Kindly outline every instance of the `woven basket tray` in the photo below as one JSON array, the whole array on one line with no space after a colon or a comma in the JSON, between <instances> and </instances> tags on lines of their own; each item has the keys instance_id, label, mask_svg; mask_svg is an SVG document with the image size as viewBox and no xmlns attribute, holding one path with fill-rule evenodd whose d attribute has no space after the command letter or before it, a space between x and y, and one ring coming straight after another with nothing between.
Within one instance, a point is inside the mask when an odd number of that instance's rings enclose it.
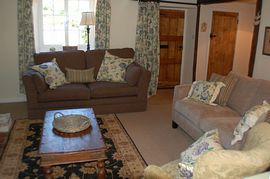
<instances>
[{"instance_id":1,"label":"woven basket tray","mask_svg":"<svg viewBox=\"0 0 270 179\"><path fill-rule=\"evenodd\" d=\"M73 114L69 115L65 115L59 112L58 112L54 114L54 116L53 127L58 131L65 133L75 133L86 130L86 129L90 127L91 125L89 118L85 116L81 115Z\"/></svg>"}]
</instances>

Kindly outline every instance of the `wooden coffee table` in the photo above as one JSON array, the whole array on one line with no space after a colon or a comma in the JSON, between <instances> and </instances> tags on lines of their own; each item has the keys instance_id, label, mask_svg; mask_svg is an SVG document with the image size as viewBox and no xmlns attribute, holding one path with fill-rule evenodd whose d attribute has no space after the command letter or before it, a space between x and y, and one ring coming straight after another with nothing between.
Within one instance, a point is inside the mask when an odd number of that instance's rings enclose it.
<instances>
[{"instance_id":1,"label":"wooden coffee table","mask_svg":"<svg viewBox=\"0 0 270 179\"><path fill-rule=\"evenodd\" d=\"M46 178L52 178L52 173L51 166L65 164L73 163L86 162L97 161L98 174L98 178L102 179L105 178L105 171L104 162L107 158L105 153L106 147L101 134L100 129L93 111L91 108L82 108L79 109L55 110L46 112L44 122L41 140L39 148L39 152L41 159L40 165L43 169ZM66 137L58 135L53 131L52 123L54 119L54 114L59 111L65 115L72 114L78 114L86 116L90 119L91 123L90 131L75 137Z\"/></svg>"}]
</instances>

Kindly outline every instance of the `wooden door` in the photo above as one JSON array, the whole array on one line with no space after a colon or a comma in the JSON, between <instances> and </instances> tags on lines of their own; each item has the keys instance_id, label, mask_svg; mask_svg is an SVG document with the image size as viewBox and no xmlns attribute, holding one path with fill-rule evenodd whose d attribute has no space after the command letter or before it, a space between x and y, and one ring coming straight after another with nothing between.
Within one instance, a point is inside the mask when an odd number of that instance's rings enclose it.
<instances>
[{"instance_id":1,"label":"wooden door","mask_svg":"<svg viewBox=\"0 0 270 179\"><path fill-rule=\"evenodd\" d=\"M184 11L176 10L160 10L160 62L159 79L158 88L166 88L173 87L180 83L180 75L183 44Z\"/></svg>"},{"instance_id":2,"label":"wooden door","mask_svg":"<svg viewBox=\"0 0 270 179\"><path fill-rule=\"evenodd\" d=\"M232 70L234 57L235 46L237 30L238 17L238 13L226 12L219 12L215 11L213 12L212 21L212 28L210 36L210 48L209 53L208 66L207 79L209 79L212 73L216 73L222 75L226 75Z\"/></svg>"}]
</instances>

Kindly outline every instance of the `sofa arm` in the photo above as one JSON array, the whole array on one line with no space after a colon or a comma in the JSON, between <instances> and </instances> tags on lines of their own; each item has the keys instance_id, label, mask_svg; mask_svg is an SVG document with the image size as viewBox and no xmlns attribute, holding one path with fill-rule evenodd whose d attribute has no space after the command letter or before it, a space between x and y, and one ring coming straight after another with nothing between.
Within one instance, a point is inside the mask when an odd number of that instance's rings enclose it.
<instances>
[{"instance_id":1,"label":"sofa arm","mask_svg":"<svg viewBox=\"0 0 270 179\"><path fill-rule=\"evenodd\" d=\"M188 85L179 85L175 86L174 90L173 103L173 104L178 100L180 100L188 96L188 93L191 87L191 84L186 84Z\"/></svg>"},{"instance_id":2,"label":"sofa arm","mask_svg":"<svg viewBox=\"0 0 270 179\"><path fill-rule=\"evenodd\" d=\"M166 171L159 167L154 165L149 165L149 166L145 168L144 173L144 179L174 179L166 173Z\"/></svg>"},{"instance_id":3,"label":"sofa arm","mask_svg":"<svg viewBox=\"0 0 270 179\"><path fill-rule=\"evenodd\" d=\"M138 66L140 67L141 71L138 83L137 82L138 89L139 87L138 98L139 98L146 101L147 99L148 93L148 89L150 81L151 74L150 71L147 70L143 67L139 65Z\"/></svg>"},{"instance_id":4,"label":"sofa arm","mask_svg":"<svg viewBox=\"0 0 270 179\"><path fill-rule=\"evenodd\" d=\"M30 106L30 108L37 103L37 98L38 92L36 86L34 82L34 74L35 76L37 72L36 72L33 70L29 70L25 72L24 71L22 78L24 84L26 96L27 98L27 103L29 108Z\"/></svg>"}]
</instances>

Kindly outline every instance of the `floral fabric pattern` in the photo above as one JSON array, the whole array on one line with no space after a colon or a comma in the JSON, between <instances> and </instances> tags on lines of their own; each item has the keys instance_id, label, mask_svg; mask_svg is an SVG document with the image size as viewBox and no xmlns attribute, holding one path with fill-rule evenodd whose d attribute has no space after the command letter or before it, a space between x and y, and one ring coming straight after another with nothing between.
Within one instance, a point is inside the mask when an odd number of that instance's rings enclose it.
<instances>
[{"instance_id":1,"label":"floral fabric pattern","mask_svg":"<svg viewBox=\"0 0 270 179\"><path fill-rule=\"evenodd\" d=\"M19 65L20 81L19 83L20 93L25 93L22 78L22 73L28 69L29 65L33 64L33 55L35 51L34 38L33 23L32 8L32 4L33 0L18 0L17 3L17 8L18 28L19 26L18 30L18 53Z\"/></svg>"},{"instance_id":2,"label":"floral fabric pattern","mask_svg":"<svg viewBox=\"0 0 270 179\"><path fill-rule=\"evenodd\" d=\"M185 179L192 179L193 175L193 165L186 163L181 163L181 161L178 165L179 170L180 178Z\"/></svg>"},{"instance_id":3,"label":"floral fabric pattern","mask_svg":"<svg viewBox=\"0 0 270 179\"><path fill-rule=\"evenodd\" d=\"M110 45L110 30L111 12L111 5L110 0L97 0L96 9L96 16L95 35L95 48L98 49L108 49Z\"/></svg>"},{"instance_id":4,"label":"floral fabric pattern","mask_svg":"<svg viewBox=\"0 0 270 179\"><path fill-rule=\"evenodd\" d=\"M120 82L124 83L126 82L125 80L126 70L128 66L129 65L135 60L131 58L121 58L117 56L112 55L108 52L106 51L105 55L100 68L97 75L97 81L101 81Z\"/></svg>"},{"instance_id":5,"label":"floral fabric pattern","mask_svg":"<svg viewBox=\"0 0 270 179\"><path fill-rule=\"evenodd\" d=\"M32 66L32 69L37 71L42 74L45 78L45 82L48 84L50 89L56 89L57 87L62 85L68 83L63 72L60 69L57 64L56 59L53 59L52 62L48 62L40 64L41 65L36 65Z\"/></svg>"},{"instance_id":6,"label":"floral fabric pattern","mask_svg":"<svg viewBox=\"0 0 270 179\"><path fill-rule=\"evenodd\" d=\"M239 141L241 141L247 131L258 123L261 122L265 121L268 113L270 109L270 106L265 100L262 105L257 105L253 107L245 113L242 119L240 120L233 133L234 136L231 142L231 145L233 145Z\"/></svg>"},{"instance_id":7,"label":"floral fabric pattern","mask_svg":"<svg viewBox=\"0 0 270 179\"><path fill-rule=\"evenodd\" d=\"M147 2L139 1L138 4L139 5L138 12L138 17L136 33L135 55L135 59L137 63L144 67L151 72L151 78L149 86L148 92L150 96L156 94L158 81L159 69L160 61L159 56L160 52L159 41L159 11L160 7L159 3L155 2Z\"/></svg>"},{"instance_id":8,"label":"floral fabric pattern","mask_svg":"<svg viewBox=\"0 0 270 179\"><path fill-rule=\"evenodd\" d=\"M196 161L198 157L205 153L209 151L215 150L219 150L223 149L223 148L220 143L218 130L216 129L212 130L207 132L189 147L188 149L181 153L181 162L193 165Z\"/></svg>"},{"instance_id":9,"label":"floral fabric pattern","mask_svg":"<svg viewBox=\"0 0 270 179\"><path fill-rule=\"evenodd\" d=\"M221 88L225 86L225 84L221 82L217 82L199 81L195 81L192 85L187 98L188 98L203 102L204 103L212 105L217 105L213 103L216 99L219 93Z\"/></svg>"}]
</instances>

